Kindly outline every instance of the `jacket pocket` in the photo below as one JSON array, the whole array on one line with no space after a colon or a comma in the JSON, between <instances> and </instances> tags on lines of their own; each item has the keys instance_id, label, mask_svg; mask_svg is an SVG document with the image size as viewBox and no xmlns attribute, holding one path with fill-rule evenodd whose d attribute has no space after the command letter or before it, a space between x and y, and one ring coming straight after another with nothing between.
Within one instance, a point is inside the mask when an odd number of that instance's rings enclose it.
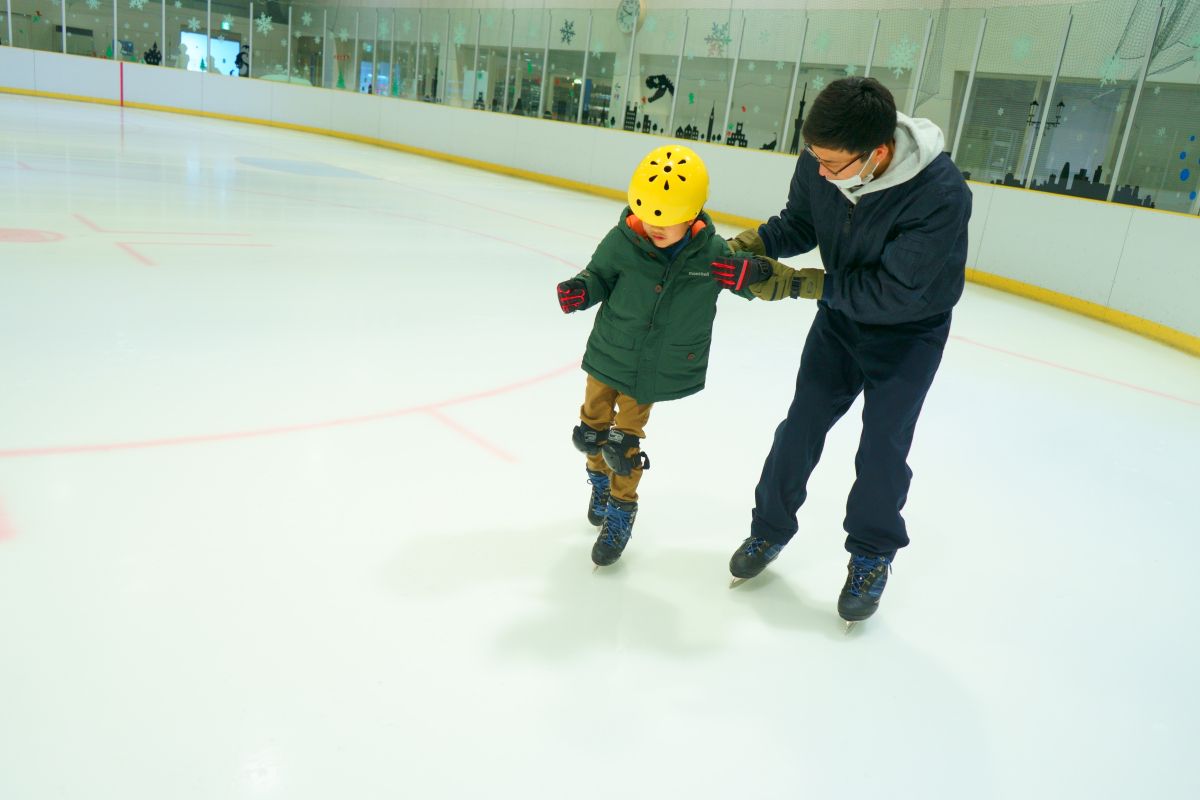
<instances>
[{"instance_id":1,"label":"jacket pocket","mask_svg":"<svg viewBox=\"0 0 1200 800\"><path fill-rule=\"evenodd\" d=\"M693 344L681 345L668 344L664 346L658 372L659 376L658 385L660 391L666 394L673 394L690 391L704 384L709 356L710 340L703 340Z\"/></svg>"}]
</instances>

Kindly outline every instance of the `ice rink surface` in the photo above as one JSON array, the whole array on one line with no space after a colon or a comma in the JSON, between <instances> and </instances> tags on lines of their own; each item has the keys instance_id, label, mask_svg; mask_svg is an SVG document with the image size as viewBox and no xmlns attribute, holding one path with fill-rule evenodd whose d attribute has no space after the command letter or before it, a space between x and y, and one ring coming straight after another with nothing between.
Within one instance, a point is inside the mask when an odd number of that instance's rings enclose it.
<instances>
[{"instance_id":1,"label":"ice rink surface","mask_svg":"<svg viewBox=\"0 0 1200 800\"><path fill-rule=\"evenodd\" d=\"M569 441L585 385L578 366L593 314L561 315L553 286L579 269L620 213L620 203L341 140L228 122L0 95L0 799L145 800L389 798L1115 798L1200 796L1193 749L1200 738L1200 643L1195 632L1200 360L1112 327L971 284L956 311L951 340L916 433L907 519L914 544L900 554L878 615L845 637L834 606L846 572L841 523L859 429L857 405L831 433L794 541L761 578L729 590L727 558L748 531L752 492L775 425L787 409L812 303L721 300L706 391L654 408L644 447L651 455L632 543L618 566L593 574L583 461Z\"/></svg>"}]
</instances>

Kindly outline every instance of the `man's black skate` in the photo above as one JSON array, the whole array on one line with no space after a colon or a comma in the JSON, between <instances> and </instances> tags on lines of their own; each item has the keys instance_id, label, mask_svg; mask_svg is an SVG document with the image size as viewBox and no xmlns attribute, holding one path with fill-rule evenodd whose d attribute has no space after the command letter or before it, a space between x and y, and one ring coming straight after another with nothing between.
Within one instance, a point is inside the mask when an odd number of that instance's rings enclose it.
<instances>
[{"instance_id":1,"label":"man's black skate","mask_svg":"<svg viewBox=\"0 0 1200 800\"><path fill-rule=\"evenodd\" d=\"M617 562L630 539L638 507L636 502L621 501L610 497L599 536L592 549L592 561L598 566L607 566Z\"/></svg>"},{"instance_id":2,"label":"man's black skate","mask_svg":"<svg viewBox=\"0 0 1200 800\"><path fill-rule=\"evenodd\" d=\"M876 557L852 555L848 565L848 576L839 597L838 610L842 619L851 624L867 619L875 613L887 581L892 559L888 557Z\"/></svg>"},{"instance_id":3,"label":"man's black skate","mask_svg":"<svg viewBox=\"0 0 1200 800\"><path fill-rule=\"evenodd\" d=\"M587 470L588 480L592 487L588 511L588 522L594 526L601 526L604 520L610 495L610 478L602 472Z\"/></svg>"},{"instance_id":4,"label":"man's black skate","mask_svg":"<svg viewBox=\"0 0 1200 800\"><path fill-rule=\"evenodd\" d=\"M739 581L752 578L761 573L770 562L777 558L782 549L782 545L774 544L759 537L751 536L744 541L731 557L729 568L735 579L734 586Z\"/></svg>"}]
</instances>

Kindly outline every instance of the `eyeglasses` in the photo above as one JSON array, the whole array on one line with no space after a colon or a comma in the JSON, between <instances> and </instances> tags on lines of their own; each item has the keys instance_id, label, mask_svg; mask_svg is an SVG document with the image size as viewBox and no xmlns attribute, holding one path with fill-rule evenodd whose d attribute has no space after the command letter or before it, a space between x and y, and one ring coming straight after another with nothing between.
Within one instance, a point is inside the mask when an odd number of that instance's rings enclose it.
<instances>
[{"instance_id":1,"label":"eyeglasses","mask_svg":"<svg viewBox=\"0 0 1200 800\"><path fill-rule=\"evenodd\" d=\"M836 176L845 171L851 166L857 163L870 155L869 151L861 154L839 167L834 166L817 156L809 145L805 145L804 150L832 175Z\"/></svg>"}]
</instances>

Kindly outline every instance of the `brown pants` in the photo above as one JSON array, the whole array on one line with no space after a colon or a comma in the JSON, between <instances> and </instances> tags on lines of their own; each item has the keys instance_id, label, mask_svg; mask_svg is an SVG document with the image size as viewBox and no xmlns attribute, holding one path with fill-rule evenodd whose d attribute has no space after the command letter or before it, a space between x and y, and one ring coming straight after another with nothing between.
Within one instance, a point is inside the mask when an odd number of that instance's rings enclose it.
<instances>
[{"instance_id":1,"label":"brown pants","mask_svg":"<svg viewBox=\"0 0 1200 800\"><path fill-rule=\"evenodd\" d=\"M594 429L603 430L611 427L640 438L645 438L644 426L648 421L653 404L638 404L635 399L616 390L588 375L586 385L584 402L580 410L580 421ZM636 502L638 498L636 490L643 471L640 466L633 469L629 476L620 476L612 473L600 453L587 456L587 466L589 470L602 472L611 478L611 496L616 499L629 502Z\"/></svg>"}]
</instances>

